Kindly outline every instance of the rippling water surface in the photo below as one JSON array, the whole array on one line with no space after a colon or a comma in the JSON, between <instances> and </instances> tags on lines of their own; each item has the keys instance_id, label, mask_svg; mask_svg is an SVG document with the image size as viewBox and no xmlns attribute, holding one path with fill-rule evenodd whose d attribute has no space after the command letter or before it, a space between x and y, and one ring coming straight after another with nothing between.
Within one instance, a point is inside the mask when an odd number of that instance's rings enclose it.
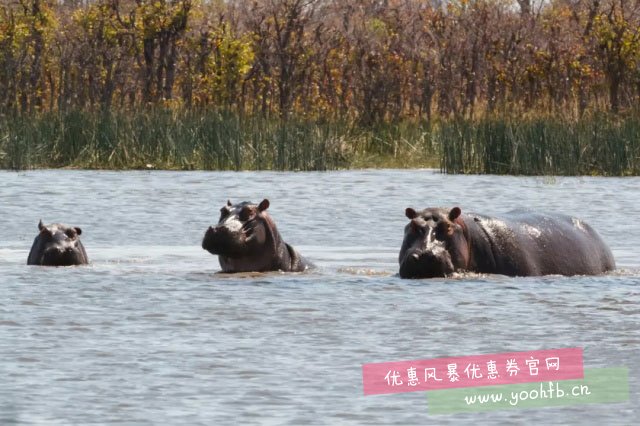
<instances>
[{"instance_id":1,"label":"rippling water surface","mask_svg":"<svg viewBox=\"0 0 640 426\"><path fill-rule=\"evenodd\" d=\"M640 330L640 178L546 178L442 175L429 170L318 173L114 172L72 171L0 172L0 425L14 422L44 424L453 424L634 424L640 417ZM619 270L606 276L521 278L469 275L449 279L401 280L396 275L406 207L451 206L487 214L503 214L516 207L578 215L593 226L612 247ZM630 367L630 403L430 416L424 392L363 397L361 365L365 363L583 346L585 367ZM220 275L217 259L199 247L206 227L218 220L218 210L227 199L259 201L270 198L270 210L284 238L319 267L305 274ZM26 258L40 219L83 227L82 238L92 264L66 268L26 267Z\"/></svg>"}]
</instances>

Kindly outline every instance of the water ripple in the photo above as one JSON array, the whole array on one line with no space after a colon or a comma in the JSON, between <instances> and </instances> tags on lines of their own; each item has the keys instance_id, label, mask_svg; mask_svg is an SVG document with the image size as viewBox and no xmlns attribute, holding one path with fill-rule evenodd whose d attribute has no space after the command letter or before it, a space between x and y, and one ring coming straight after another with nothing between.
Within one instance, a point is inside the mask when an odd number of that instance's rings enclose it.
<instances>
[{"instance_id":1,"label":"water ripple","mask_svg":"<svg viewBox=\"0 0 640 426\"><path fill-rule=\"evenodd\" d=\"M638 205L638 178L557 178L552 181L527 177L445 176L429 171L367 171L326 173L217 173L40 171L15 174L0 171L0 225L10 230L0 242L0 379L0 423L57 424L298 424L582 424L634 424L638 417L640 376L634 367L640 362L640 248L640 221L629 220L628 204ZM476 274L456 274L453 278L404 281L397 276L397 257L402 238L405 207L454 206L489 214L503 214L516 207L576 214L594 226L611 246L620 269L601 277L547 277L515 278ZM584 348L586 367L630 366L631 402L430 417L424 393L363 397L361 367L364 363L576 346ZM199 247L205 229L217 219L218 207L228 200L257 200L267 197L283 237L319 267L302 274L220 274L217 260ZM26 258L39 218L81 226L91 265L75 268L26 267ZM624 231L610 223L625 223Z\"/></svg>"}]
</instances>

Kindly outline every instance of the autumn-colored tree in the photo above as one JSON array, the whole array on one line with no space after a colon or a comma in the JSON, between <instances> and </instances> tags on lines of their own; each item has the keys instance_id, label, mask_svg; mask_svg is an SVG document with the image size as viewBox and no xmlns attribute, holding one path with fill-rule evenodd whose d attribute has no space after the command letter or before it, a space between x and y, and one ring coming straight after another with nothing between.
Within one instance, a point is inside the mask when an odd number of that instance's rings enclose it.
<instances>
[{"instance_id":1,"label":"autumn-colored tree","mask_svg":"<svg viewBox=\"0 0 640 426\"><path fill-rule=\"evenodd\" d=\"M3 103L8 110L15 110L19 107L21 112L33 112L40 109L43 105L45 90L43 80L44 68L47 61L47 43L51 38L57 22L51 8L52 0L15 0L0 7L0 64L3 68L1 72L2 80L0 92L4 94Z\"/></svg>"},{"instance_id":2,"label":"autumn-colored tree","mask_svg":"<svg viewBox=\"0 0 640 426\"><path fill-rule=\"evenodd\" d=\"M637 1L613 0L604 2L594 1L595 16L593 22L593 36L597 47L596 51L602 65L608 83L610 108L614 112L618 112L620 105L620 90L623 83L628 80L631 70L635 69L636 61L640 54L640 5Z\"/></svg>"},{"instance_id":3,"label":"autumn-colored tree","mask_svg":"<svg viewBox=\"0 0 640 426\"><path fill-rule=\"evenodd\" d=\"M453 0L449 1L397 0L5 0L0 3L0 113L36 114L42 111L73 108L110 110L144 108L155 105L190 108L220 108L242 114L274 115L286 120L293 116L327 120L348 119L368 126L384 121L457 117L478 118L485 114L578 114L607 107L613 114L635 107L640 96L640 2L619 0Z\"/></svg>"}]
</instances>

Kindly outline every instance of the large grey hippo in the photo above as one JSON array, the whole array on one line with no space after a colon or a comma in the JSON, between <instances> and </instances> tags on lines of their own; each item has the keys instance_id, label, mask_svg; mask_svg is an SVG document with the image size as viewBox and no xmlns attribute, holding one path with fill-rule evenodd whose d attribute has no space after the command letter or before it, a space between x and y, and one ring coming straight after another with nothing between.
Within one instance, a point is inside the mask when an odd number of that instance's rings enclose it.
<instances>
[{"instance_id":1,"label":"large grey hippo","mask_svg":"<svg viewBox=\"0 0 640 426\"><path fill-rule=\"evenodd\" d=\"M218 224L214 227L209 227L204 236L202 243L202 248L217 256L223 272L258 272L271 271L300 272L311 266L304 258L282 239L273 220L266 211L271 203L265 198L259 205L248 202L233 204L229 201L221 210L221 214Z\"/></svg>"},{"instance_id":2,"label":"large grey hippo","mask_svg":"<svg viewBox=\"0 0 640 426\"><path fill-rule=\"evenodd\" d=\"M39 232L34 241L29 254L27 262L28 265L59 266L66 266L86 264L89 262L83 245L79 238L82 233L81 227L71 227L57 223L45 225L40 221L38 225Z\"/></svg>"},{"instance_id":3,"label":"large grey hippo","mask_svg":"<svg viewBox=\"0 0 640 426\"><path fill-rule=\"evenodd\" d=\"M567 275L592 275L599 274L615 269L614 259L610 250L597 233L587 224L579 219L561 214L540 214L516 211L509 213L503 218L495 218L472 213L463 214L458 206L451 209L437 208L428 208L418 212L411 208L406 208L406 215L410 220L405 229L404 240L399 254L400 276L406 278L442 277L454 272L467 271L471 272L500 274L512 276L535 276L552 274Z\"/></svg>"}]
</instances>

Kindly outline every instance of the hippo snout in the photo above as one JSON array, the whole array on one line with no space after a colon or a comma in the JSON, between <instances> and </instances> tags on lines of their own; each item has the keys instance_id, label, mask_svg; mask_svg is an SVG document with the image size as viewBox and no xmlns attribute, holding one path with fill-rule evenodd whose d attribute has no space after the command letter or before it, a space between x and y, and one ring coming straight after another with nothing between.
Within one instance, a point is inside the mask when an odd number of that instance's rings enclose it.
<instances>
[{"instance_id":1,"label":"hippo snout","mask_svg":"<svg viewBox=\"0 0 640 426\"><path fill-rule=\"evenodd\" d=\"M406 256L400 267L400 276L403 278L426 278L443 277L453 272L454 270L452 263L446 256L438 256L430 251L414 251Z\"/></svg>"},{"instance_id":2,"label":"hippo snout","mask_svg":"<svg viewBox=\"0 0 640 426\"><path fill-rule=\"evenodd\" d=\"M80 251L76 248L72 246L58 246L45 250L42 265L68 266L84 263Z\"/></svg>"},{"instance_id":3,"label":"hippo snout","mask_svg":"<svg viewBox=\"0 0 640 426\"><path fill-rule=\"evenodd\" d=\"M239 232L234 232L223 226L218 226L214 227L210 226L206 231L202 243L202 248L213 254L217 254L224 253L229 251L236 252L241 249L241 247L244 241L244 236Z\"/></svg>"},{"instance_id":4,"label":"hippo snout","mask_svg":"<svg viewBox=\"0 0 640 426\"><path fill-rule=\"evenodd\" d=\"M206 250L210 248L212 241L216 234L216 229L210 226L206 231L202 242L202 248Z\"/></svg>"},{"instance_id":5,"label":"hippo snout","mask_svg":"<svg viewBox=\"0 0 640 426\"><path fill-rule=\"evenodd\" d=\"M73 250L71 247L67 247L57 246L58 247L53 247L45 250L44 254L46 255L44 256L50 257L61 256L69 252L73 252Z\"/></svg>"}]
</instances>

